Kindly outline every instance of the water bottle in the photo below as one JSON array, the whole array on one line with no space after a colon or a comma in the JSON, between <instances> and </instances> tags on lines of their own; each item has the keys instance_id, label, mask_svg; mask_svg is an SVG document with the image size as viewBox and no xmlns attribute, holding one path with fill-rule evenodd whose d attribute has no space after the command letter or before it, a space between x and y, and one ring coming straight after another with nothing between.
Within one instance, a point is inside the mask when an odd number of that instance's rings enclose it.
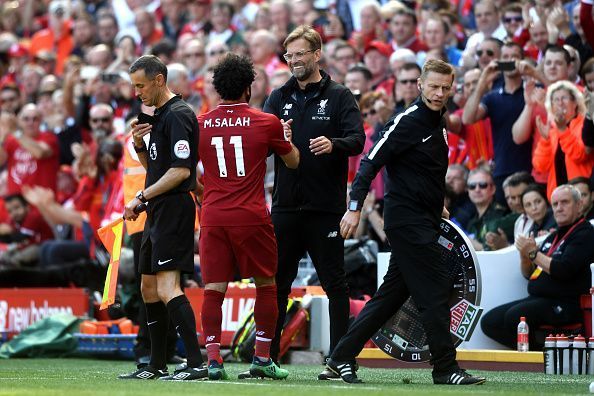
<instances>
[{"instance_id":1,"label":"water bottle","mask_svg":"<svg viewBox=\"0 0 594 396\"><path fill-rule=\"evenodd\" d=\"M544 355L544 370L545 374L556 374L556 364L557 366L556 359L556 338L551 334L545 338L544 349L543 351Z\"/></svg>"},{"instance_id":2,"label":"water bottle","mask_svg":"<svg viewBox=\"0 0 594 396\"><path fill-rule=\"evenodd\" d=\"M588 366L587 374L590 375L594 375L594 337L590 337L589 339L587 351L588 351L588 363L587 368Z\"/></svg>"},{"instance_id":3,"label":"water bottle","mask_svg":"<svg viewBox=\"0 0 594 396\"><path fill-rule=\"evenodd\" d=\"M557 337L558 361L559 366L558 373L564 375L568 375L570 372L570 364L569 359L570 361L569 341L568 337L563 334Z\"/></svg>"},{"instance_id":4,"label":"water bottle","mask_svg":"<svg viewBox=\"0 0 594 396\"><path fill-rule=\"evenodd\" d=\"M574 338L573 342L572 357L572 369L571 373L574 375L582 374L586 374L586 349L587 345L584 337L579 335Z\"/></svg>"},{"instance_id":5,"label":"water bottle","mask_svg":"<svg viewBox=\"0 0 594 396\"><path fill-rule=\"evenodd\" d=\"M529 328L526 322L525 317L521 316L517 329L517 352L528 352L529 348Z\"/></svg>"}]
</instances>

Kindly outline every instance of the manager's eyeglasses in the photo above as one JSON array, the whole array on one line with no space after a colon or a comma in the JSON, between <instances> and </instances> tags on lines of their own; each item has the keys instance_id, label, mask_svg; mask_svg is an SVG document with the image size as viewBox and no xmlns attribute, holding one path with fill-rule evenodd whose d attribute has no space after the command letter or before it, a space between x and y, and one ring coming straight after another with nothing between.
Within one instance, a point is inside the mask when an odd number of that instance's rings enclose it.
<instances>
[{"instance_id":1,"label":"manager's eyeglasses","mask_svg":"<svg viewBox=\"0 0 594 396\"><path fill-rule=\"evenodd\" d=\"M317 50L303 50L305 51L300 51L293 53L287 53L283 54L283 58L288 62L292 60L294 58L298 59L298 60L303 58L307 53L315 52Z\"/></svg>"},{"instance_id":2,"label":"manager's eyeglasses","mask_svg":"<svg viewBox=\"0 0 594 396\"><path fill-rule=\"evenodd\" d=\"M487 188L488 186L489 188L490 183L486 182L480 182L476 183L468 183L467 186L468 190L473 190L477 188L477 187L481 189L482 190Z\"/></svg>"}]
</instances>

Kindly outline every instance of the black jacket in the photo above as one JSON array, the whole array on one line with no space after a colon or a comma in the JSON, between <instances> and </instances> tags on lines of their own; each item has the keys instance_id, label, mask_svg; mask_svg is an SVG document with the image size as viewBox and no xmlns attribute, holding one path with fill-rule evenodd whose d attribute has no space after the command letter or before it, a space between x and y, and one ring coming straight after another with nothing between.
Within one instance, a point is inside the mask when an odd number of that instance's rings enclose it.
<instances>
[{"instance_id":1,"label":"black jacket","mask_svg":"<svg viewBox=\"0 0 594 396\"><path fill-rule=\"evenodd\" d=\"M531 279L528 284L528 295L557 299L577 303L581 294L588 294L591 282L590 264L594 259L594 229L588 221L583 221L568 235L564 236L572 226L560 227L558 231L551 234L544 240L539 250L545 255L549 250L555 238L560 239L565 236L565 239L552 254L552 260L550 266L550 275L543 271L536 279Z\"/></svg>"},{"instance_id":2,"label":"black jacket","mask_svg":"<svg viewBox=\"0 0 594 396\"><path fill-rule=\"evenodd\" d=\"M384 226L385 230L394 229L403 234L410 242L422 244L436 241L444 203L445 189L445 176L448 165L448 146L443 114L446 110L436 111L429 109L419 97L403 112L396 115L385 126L380 139L363 159L350 193L351 200L358 202L357 208L361 209L371 182L384 165L387 171L384 216Z\"/></svg>"},{"instance_id":3,"label":"black jacket","mask_svg":"<svg viewBox=\"0 0 594 396\"><path fill-rule=\"evenodd\" d=\"M321 71L322 79L319 83L308 84L304 91L300 91L297 81L294 76L282 87L273 91L264 105L264 111L275 115L282 120L294 119L291 126L293 144L300 150L300 162L298 168L294 170L287 168L279 157L275 155L275 180L273 193L272 212L281 212L301 210L310 210L337 213L343 213L346 208L346 189L348 170L348 157L362 153L365 141L362 117L355 98L347 88L331 80L325 72ZM332 153L315 156L309 149L309 140L324 135L333 142Z\"/></svg>"}]
</instances>

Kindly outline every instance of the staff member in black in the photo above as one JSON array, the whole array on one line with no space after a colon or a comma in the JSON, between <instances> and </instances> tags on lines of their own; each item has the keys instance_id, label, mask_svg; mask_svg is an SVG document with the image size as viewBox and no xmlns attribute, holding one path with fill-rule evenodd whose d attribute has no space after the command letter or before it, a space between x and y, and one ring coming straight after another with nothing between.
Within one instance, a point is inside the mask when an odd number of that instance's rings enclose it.
<instances>
[{"instance_id":1,"label":"staff member in black","mask_svg":"<svg viewBox=\"0 0 594 396\"><path fill-rule=\"evenodd\" d=\"M355 98L347 88L331 80L329 75L320 69L318 64L322 55L320 35L309 26L301 26L293 30L284 41L285 57L294 76L283 86L272 92L264 106L264 111L275 115L284 122L285 134L292 136L292 141L301 153L301 161L297 169L289 169L279 156L275 156L275 182L273 191L272 218L278 245L278 271L276 277L279 313L275 336L271 349L271 355L275 362L278 358L280 336L286 314L287 299L297 273L299 260L309 252L323 288L329 298L330 332L330 351L347 331L349 312L348 290L344 268L343 240L340 235L339 224L342 214L346 208L346 188L349 156L360 154L363 150L365 138L361 115ZM323 379L333 375L325 370L318 378Z\"/></svg>"},{"instance_id":2,"label":"staff member in black","mask_svg":"<svg viewBox=\"0 0 594 396\"><path fill-rule=\"evenodd\" d=\"M454 68L441 60L430 60L425 63L418 85L422 95L404 111L388 122L384 128L382 137L364 158L353 184L347 212L343 216L340 226L343 237L348 238L356 231L360 218L360 212L371 182L382 167L386 167L388 177L384 213L385 231L393 251L384 281L336 347L327 364L328 369L341 376L344 381L351 383L362 382L356 375L355 358L362 349L364 344L386 321L396 313L410 295L417 305L427 337L433 366L433 379L436 384L466 385L483 383L486 379L472 376L459 368L455 359L456 353L449 330L449 312L448 301L451 285L446 268L440 265L440 254L437 243L440 218L449 215L444 207L445 179L448 163L448 149L444 115L446 103L454 81Z\"/></svg>"},{"instance_id":3,"label":"staff member in black","mask_svg":"<svg viewBox=\"0 0 594 396\"><path fill-rule=\"evenodd\" d=\"M209 374L203 364L196 333L195 317L189 302L180 287L180 276L182 272L193 273L193 260L195 204L189 192L195 189L198 140L198 124L195 114L182 99L167 88L167 67L155 56L142 56L131 65L129 72L137 95L145 106L155 106L154 123L132 122L132 131L135 149L143 166L147 171L145 186L125 207L124 217L129 220L136 220L135 208L142 203L148 203L147 219L145 225L140 253L141 292L145 303L147 321L151 342L151 353L150 364L130 374L119 376L123 379L197 380L206 378ZM180 364L173 375L168 375L166 363L166 339L169 317L183 340L187 354L187 364ZM149 133L150 137L148 150L142 138Z\"/></svg>"}]
</instances>

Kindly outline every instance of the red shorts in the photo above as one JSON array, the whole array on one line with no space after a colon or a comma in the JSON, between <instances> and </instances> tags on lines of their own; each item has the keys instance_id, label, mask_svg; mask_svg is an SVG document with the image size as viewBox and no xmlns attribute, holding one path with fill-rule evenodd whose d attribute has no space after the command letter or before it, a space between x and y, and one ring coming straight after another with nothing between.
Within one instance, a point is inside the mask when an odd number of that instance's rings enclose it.
<instances>
[{"instance_id":1,"label":"red shorts","mask_svg":"<svg viewBox=\"0 0 594 396\"><path fill-rule=\"evenodd\" d=\"M242 278L259 277L273 277L277 269L277 245L272 223L263 225L243 226L202 226L200 230L199 247L201 272L204 283L232 282L237 271Z\"/></svg>"}]
</instances>

